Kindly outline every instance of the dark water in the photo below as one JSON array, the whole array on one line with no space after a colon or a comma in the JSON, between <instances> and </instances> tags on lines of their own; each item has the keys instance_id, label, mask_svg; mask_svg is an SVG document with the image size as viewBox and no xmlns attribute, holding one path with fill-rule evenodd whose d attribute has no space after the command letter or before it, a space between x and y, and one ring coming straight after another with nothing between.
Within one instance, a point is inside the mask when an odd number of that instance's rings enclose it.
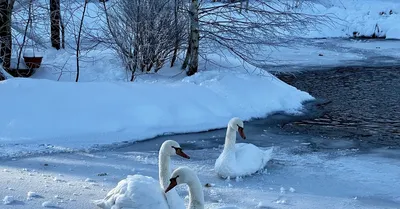
<instances>
[{"instance_id":1,"label":"dark water","mask_svg":"<svg viewBox=\"0 0 400 209\"><path fill-rule=\"evenodd\" d=\"M263 119L255 120L245 123L245 132L248 137L247 141L261 147L277 146L286 147L294 147L291 152L298 154L323 151L324 152L355 149L362 151L371 152L372 149L381 148L379 152L391 157L400 147L400 67L382 68L353 67L351 68L341 68L318 71L310 71L294 74L278 75L279 78L301 90L305 90L315 97L316 101L305 103L306 114L299 116L288 115L281 113L276 113ZM123 146L117 149L121 151L157 151L163 140L172 139L177 141L184 147L191 150L212 149L222 148L224 141L226 128L206 132L163 136ZM239 138L237 142L247 142ZM396 153L395 158L400 158Z\"/></svg>"},{"instance_id":2,"label":"dark water","mask_svg":"<svg viewBox=\"0 0 400 209\"><path fill-rule=\"evenodd\" d=\"M282 127L283 131L305 133L314 136L322 136L332 138L348 138L356 140L360 143L378 146L400 147L400 67L383 67L379 68L357 67L342 67L329 70L317 71L311 71L294 74L278 75L279 78L299 89L306 91L323 102L314 106L313 112L319 115L313 119L309 118L294 122L290 122Z\"/></svg>"}]
</instances>

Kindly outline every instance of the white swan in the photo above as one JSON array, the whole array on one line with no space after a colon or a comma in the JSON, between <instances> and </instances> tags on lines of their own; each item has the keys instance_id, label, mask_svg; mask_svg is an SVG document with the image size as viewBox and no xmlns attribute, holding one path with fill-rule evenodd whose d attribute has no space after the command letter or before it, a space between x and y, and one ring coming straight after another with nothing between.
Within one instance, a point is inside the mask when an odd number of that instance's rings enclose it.
<instances>
[{"instance_id":1,"label":"white swan","mask_svg":"<svg viewBox=\"0 0 400 209\"><path fill-rule=\"evenodd\" d=\"M170 166L170 156L177 155L189 159L190 157L183 152L179 144L175 141L171 140L167 140L161 145L159 153L159 183L151 177L140 175L128 175L126 179L121 180L116 187L109 191L105 198L101 200L92 201L99 207L105 209L116 209L125 208L146 209L153 208L162 209L184 209L185 207L183 199L177 194L176 190L171 191L168 195L162 192L169 184L169 178L171 173Z\"/></svg>"},{"instance_id":2,"label":"white swan","mask_svg":"<svg viewBox=\"0 0 400 209\"><path fill-rule=\"evenodd\" d=\"M220 177L225 178L232 178L245 176L250 175L265 168L266 164L271 158L273 148L264 151L252 144L244 143L236 143L236 132L238 132L243 139L247 139L244 133L244 125L242 120L234 116L228 123L224 147L223 151L217 159L214 168L216 172Z\"/></svg>"},{"instance_id":3,"label":"white swan","mask_svg":"<svg viewBox=\"0 0 400 209\"><path fill-rule=\"evenodd\" d=\"M200 181L197 175L194 171L189 168L185 166L182 166L173 171L173 172L170 179L170 183L165 192L167 194L169 193L171 189L180 184L187 184L189 189L189 203L187 207L187 209L204 209L204 195L202 186ZM231 206L227 206L223 207L218 207L218 209L239 209L239 208Z\"/></svg>"}]
</instances>

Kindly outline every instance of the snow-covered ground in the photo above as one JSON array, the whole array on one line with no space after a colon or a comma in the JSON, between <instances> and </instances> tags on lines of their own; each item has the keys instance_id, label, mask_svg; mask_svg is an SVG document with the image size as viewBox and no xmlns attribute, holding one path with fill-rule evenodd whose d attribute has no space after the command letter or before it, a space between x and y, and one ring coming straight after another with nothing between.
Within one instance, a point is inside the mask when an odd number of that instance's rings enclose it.
<instances>
[{"instance_id":1,"label":"snow-covered ground","mask_svg":"<svg viewBox=\"0 0 400 209\"><path fill-rule=\"evenodd\" d=\"M224 131L217 131L216 136L211 137L198 134L175 136L171 139L179 141L187 154L192 158L188 160L174 156L172 160L174 167L185 165L196 171L203 185L209 183L213 187L203 187L207 209L222 206L235 205L241 208L267 208L284 209L288 208L305 209L324 208L328 209L349 208L378 209L400 209L400 188L397 184L400 180L400 167L398 151L382 150L376 150L365 153L355 149L335 149L315 152L313 147L307 141L309 136L288 136L284 137L263 132L247 133L250 144L254 140L264 140L267 147L276 144L273 159L268 166L266 172L237 180L233 179L229 181L218 178L213 169L215 160L222 150L220 145L223 141ZM43 208L43 204L53 205L59 208L76 208L83 209L96 208L91 204L91 200L103 198L108 191L127 175L136 174L148 175L156 179L158 175L157 164L157 150L161 142L170 136L153 142L146 142L147 146L141 143L132 145L133 150L126 149L118 151L114 151L91 153L61 154L26 158L3 161L0 167L1 198L8 196L14 201L7 205L1 205L3 209L24 208ZM182 198L187 195L186 186L178 186L178 191Z\"/></svg>"}]
</instances>

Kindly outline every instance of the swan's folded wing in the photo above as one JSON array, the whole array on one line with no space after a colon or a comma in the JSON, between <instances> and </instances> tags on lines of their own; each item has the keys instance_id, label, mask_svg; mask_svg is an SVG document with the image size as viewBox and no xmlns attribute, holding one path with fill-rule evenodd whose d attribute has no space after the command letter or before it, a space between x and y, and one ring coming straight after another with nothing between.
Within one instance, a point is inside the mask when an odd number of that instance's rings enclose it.
<instances>
[{"instance_id":1,"label":"swan's folded wing","mask_svg":"<svg viewBox=\"0 0 400 209\"><path fill-rule=\"evenodd\" d=\"M182 197L181 198L174 187L173 189L169 191L169 192L165 194L168 204L170 208L179 209L186 209L184 201Z\"/></svg>"},{"instance_id":2,"label":"swan's folded wing","mask_svg":"<svg viewBox=\"0 0 400 209\"><path fill-rule=\"evenodd\" d=\"M124 207L130 207L140 209L147 209L151 208L164 209L169 209L164 193L161 188L159 182L152 178L147 176L135 175L128 179L128 185L126 193L124 197L121 197L121 201L116 201L121 205L127 205Z\"/></svg>"},{"instance_id":3,"label":"swan's folded wing","mask_svg":"<svg viewBox=\"0 0 400 209\"><path fill-rule=\"evenodd\" d=\"M236 144L236 159L238 176L242 176L249 175L255 173L260 170L264 169L269 159L266 159L264 151L252 144L243 143L240 143Z\"/></svg>"},{"instance_id":4,"label":"swan's folded wing","mask_svg":"<svg viewBox=\"0 0 400 209\"><path fill-rule=\"evenodd\" d=\"M94 200L93 203L99 207L105 209L111 209L114 204L115 206L116 199L121 195L125 194L127 189L128 183L127 179L124 179L119 182L118 182L117 186L112 189L107 193L106 197L100 200Z\"/></svg>"},{"instance_id":5,"label":"swan's folded wing","mask_svg":"<svg viewBox=\"0 0 400 209\"><path fill-rule=\"evenodd\" d=\"M123 194L126 193L128 183L127 180L128 179L124 179L122 180L118 183L116 187L109 191L104 199L107 200L108 200L114 196L119 194Z\"/></svg>"},{"instance_id":6,"label":"swan's folded wing","mask_svg":"<svg viewBox=\"0 0 400 209\"><path fill-rule=\"evenodd\" d=\"M131 208L138 209L147 209L151 208L164 209L169 209L168 205L165 198L163 191L161 190L159 182L150 177L146 176L138 175L130 175L125 179L120 181L116 187L111 190L103 200L97 200L93 202L97 205L102 208L111 209L127 209Z\"/></svg>"}]
</instances>

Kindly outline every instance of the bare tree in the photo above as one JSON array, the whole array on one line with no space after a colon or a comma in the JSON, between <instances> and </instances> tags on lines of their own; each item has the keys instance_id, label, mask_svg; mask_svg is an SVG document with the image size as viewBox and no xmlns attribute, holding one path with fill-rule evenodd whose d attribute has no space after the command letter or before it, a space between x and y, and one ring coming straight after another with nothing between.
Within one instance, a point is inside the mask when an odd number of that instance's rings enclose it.
<instances>
[{"instance_id":1,"label":"bare tree","mask_svg":"<svg viewBox=\"0 0 400 209\"><path fill-rule=\"evenodd\" d=\"M185 21L185 16L182 15L182 11L185 12L183 9L184 7L184 1L182 0L174 0L174 24L175 40L175 44L173 54L171 59L171 63L170 67L174 67L172 66L174 65L178 55L178 51L182 44L183 39L182 41L183 36L185 36L186 32L185 33L186 28L184 23Z\"/></svg>"},{"instance_id":2,"label":"bare tree","mask_svg":"<svg viewBox=\"0 0 400 209\"><path fill-rule=\"evenodd\" d=\"M202 1L198 7L197 0L192 0L190 10L188 11L190 18L190 29L191 27L189 42L185 60L181 69L186 69L187 61L189 61L189 66L188 75L192 75L197 72L199 45L204 50L212 50L214 53L216 48L225 50L237 56L244 61L258 67L264 67L268 61L268 57L265 54L265 50L278 46L289 45L294 40L295 34L312 28L316 28L318 24L327 24L332 21L331 17L306 14L296 11L296 7L288 6L288 0L274 0L270 1L260 0L243 0L233 1L229 0L214 4L207 1ZM294 5L299 5L301 0L294 0ZM245 12L241 12L244 7Z\"/></svg>"},{"instance_id":3,"label":"bare tree","mask_svg":"<svg viewBox=\"0 0 400 209\"><path fill-rule=\"evenodd\" d=\"M131 80L134 81L134 75L137 69L144 73L152 71L157 72L163 65L165 60L173 56L176 45L180 43L186 35L185 31L179 28L185 28L186 24L182 18L177 19L173 17L176 10L176 4L171 0L162 0L158 1L148 0L121 0L107 8L105 3L103 3L107 21L107 27L105 30L108 38L114 40L114 47L126 65L128 70L132 73Z\"/></svg>"}]
</instances>

